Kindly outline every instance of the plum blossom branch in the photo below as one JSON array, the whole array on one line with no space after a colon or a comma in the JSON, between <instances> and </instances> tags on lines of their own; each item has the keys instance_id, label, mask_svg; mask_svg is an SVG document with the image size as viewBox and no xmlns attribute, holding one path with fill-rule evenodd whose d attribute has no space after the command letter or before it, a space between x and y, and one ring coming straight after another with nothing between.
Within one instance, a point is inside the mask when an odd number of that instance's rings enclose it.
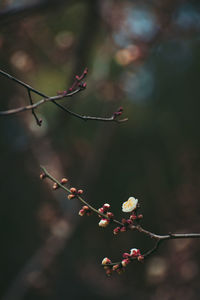
<instances>
[{"instance_id":1,"label":"plum blossom branch","mask_svg":"<svg viewBox=\"0 0 200 300\"><path fill-rule=\"evenodd\" d=\"M76 188L69 188L63 185L63 180L60 182L51 175L45 168L46 167L41 166L41 169L43 172L40 176L41 179L45 178L49 178L50 180L54 182L53 189L61 188L62 189L68 193L68 199L76 198L86 206L89 208L90 212L93 212L100 216L104 219L112 219L107 216L107 215L100 211L96 209L80 196L83 192L82 190L78 190L77 192ZM122 223L117 220L113 219L111 221L121 226L123 225ZM69 181L66 179L65 178L64 183L66 183Z\"/></svg>"},{"instance_id":2,"label":"plum blossom branch","mask_svg":"<svg viewBox=\"0 0 200 300\"><path fill-rule=\"evenodd\" d=\"M83 82L83 80L86 76L88 72L87 67L80 76L76 75L74 81L72 85L68 90L60 92L55 96L50 97L32 87L7 73L1 70L0 71L0 75L1 75L13 81L27 89L28 94L30 103L30 105L4 111L0 111L0 116L5 116L12 115L31 110L34 117L36 121L37 125L41 126L42 120L39 120L34 110L41 105L46 103L51 102L58 107L70 115L86 121L90 120L91 121L114 122L120 123L128 120L127 118L121 119L119 121L118 117L122 114L123 109L121 107L110 117L101 117L89 116L81 115L70 110L59 103L55 101L57 101L67 97L71 97L78 93L82 91L86 88L86 82ZM32 92L44 98L42 99L35 103L34 104L32 100L31 93Z\"/></svg>"},{"instance_id":3,"label":"plum blossom branch","mask_svg":"<svg viewBox=\"0 0 200 300\"><path fill-rule=\"evenodd\" d=\"M138 214L139 204L137 199L131 196L127 201L123 203L122 207L122 211L126 213L131 213L127 219L124 218L120 221L114 218L114 214L110 210L110 204L106 203L100 208L96 209L80 196L83 194L83 190L78 190L73 187L69 188L64 185L69 181L65 178L60 181L54 178L45 168L41 166L42 172L40 176L41 179L48 178L53 182L53 189L55 190L59 188L63 189L64 191L68 193L68 199L70 200L74 198L78 199L84 205L79 212L80 216L89 215L93 212L101 218L99 225L101 227L107 227L111 223L117 224L117 227L112 231L115 235L121 232L125 232L128 230L135 230L146 235L155 241L154 247L142 254L141 254L140 250L135 248L131 249L129 253L123 253L122 260L117 262L113 262L107 257L103 259L102 264L105 270L107 275L109 276L115 271L120 274L124 271L126 266L131 262L136 260L141 262L148 257L157 251L161 243L165 241L173 239L194 238L200 238L200 233L171 233L163 235L159 235L145 229L139 224L144 215Z\"/></svg>"}]
</instances>

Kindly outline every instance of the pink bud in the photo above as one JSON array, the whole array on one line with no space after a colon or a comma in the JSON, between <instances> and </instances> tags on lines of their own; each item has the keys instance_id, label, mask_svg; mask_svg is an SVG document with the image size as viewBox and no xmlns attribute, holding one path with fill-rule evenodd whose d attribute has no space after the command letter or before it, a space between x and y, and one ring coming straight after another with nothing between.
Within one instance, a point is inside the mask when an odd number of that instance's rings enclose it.
<instances>
[{"instance_id":1,"label":"pink bud","mask_svg":"<svg viewBox=\"0 0 200 300\"><path fill-rule=\"evenodd\" d=\"M68 179L66 178L62 178L61 183L62 184L64 184L68 182Z\"/></svg>"},{"instance_id":2,"label":"pink bud","mask_svg":"<svg viewBox=\"0 0 200 300\"><path fill-rule=\"evenodd\" d=\"M107 212L107 216L110 220L111 219L114 217L114 214L111 212Z\"/></svg>"},{"instance_id":3,"label":"pink bud","mask_svg":"<svg viewBox=\"0 0 200 300\"><path fill-rule=\"evenodd\" d=\"M127 219L127 223L130 225L134 224L133 223L131 219Z\"/></svg>"},{"instance_id":4,"label":"pink bud","mask_svg":"<svg viewBox=\"0 0 200 300\"><path fill-rule=\"evenodd\" d=\"M123 267L125 267L130 263L130 259L126 258L128 259L121 260L123 261L121 263Z\"/></svg>"},{"instance_id":5,"label":"pink bud","mask_svg":"<svg viewBox=\"0 0 200 300\"><path fill-rule=\"evenodd\" d=\"M121 222L124 224L128 223L126 222L128 221L124 218L122 218Z\"/></svg>"},{"instance_id":6,"label":"pink bud","mask_svg":"<svg viewBox=\"0 0 200 300\"><path fill-rule=\"evenodd\" d=\"M70 187L70 191L73 195L74 194L77 192L77 189L73 187L71 189Z\"/></svg>"},{"instance_id":7,"label":"pink bud","mask_svg":"<svg viewBox=\"0 0 200 300\"><path fill-rule=\"evenodd\" d=\"M99 212L103 214L104 212L104 211L103 207L102 207L98 209Z\"/></svg>"},{"instance_id":8,"label":"pink bud","mask_svg":"<svg viewBox=\"0 0 200 300\"><path fill-rule=\"evenodd\" d=\"M101 219L101 220L98 225L101 227L107 227L109 224L109 220L107 219Z\"/></svg>"},{"instance_id":9,"label":"pink bud","mask_svg":"<svg viewBox=\"0 0 200 300\"><path fill-rule=\"evenodd\" d=\"M128 229L124 226L123 225L120 229L121 232L126 232L127 230Z\"/></svg>"},{"instance_id":10,"label":"pink bud","mask_svg":"<svg viewBox=\"0 0 200 300\"><path fill-rule=\"evenodd\" d=\"M80 217L81 216L84 216L85 214L85 210L83 209L82 208L79 212Z\"/></svg>"},{"instance_id":11,"label":"pink bud","mask_svg":"<svg viewBox=\"0 0 200 300\"><path fill-rule=\"evenodd\" d=\"M133 215L130 215L130 219L133 220L133 221L137 219L137 216L135 214L131 214Z\"/></svg>"},{"instance_id":12,"label":"pink bud","mask_svg":"<svg viewBox=\"0 0 200 300\"><path fill-rule=\"evenodd\" d=\"M85 76L88 72L88 68L85 68L84 73Z\"/></svg>"},{"instance_id":13,"label":"pink bud","mask_svg":"<svg viewBox=\"0 0 200 300\"><path fill-rule=\"evenodd\" d=\"M55 190L59 188L57 187L59 187L57 183L54 183L52 187L54 191Z\"/></svg>"},{"instance_id":14,"label":"pink bud","mask_svg":"<svg viewBox=\"0 0 200 300\"><path fill-rule=\"evenodd\" d=\"M124 257L125 259L130 257L130 254L128 253L123 253L122 257L123 255L123 259Z\"/></svg>"},{"instance_id":15,"label":"pink bud","mask_svg":"<svg viewBox=\"0 0 200 300\"><path fill-rule=\"evenodd\" d=\"M115 229L114 227L113 234L115 235L119 233L120 231L120 227L116 227Z\"/></svg>"},{"instance_id":16,"label":"pink bud","mask_svg":"<svg viewBox=\"0 0 200 300\"><path fill-rule=\"evenodd\" d=\"M102 265L110 264L111 262L111 260L109 258L105 257L102 261Z\"/></svg>"},{"instance_id":17,"label":"pink bud","mask_svg":"<svg viewBox=\"0 0 200 300\"><path fill-rule=\"evenodd\" d=\"M78 191L79 196L80 195L83 194L83 190L81 189L79 190Z\"/></svg>"},{"instance_id":18,"label":"pink bud","mask_svg":"<svg viewBox=\"0 0 200 300\"><path fill-rule=\"evenodd\" d=\"M40 179L44 179L46 176L46 174L45 173L41 173L40 175Z\"/></svg>"},{"instance_id":19,"label":"pink bud","mask_svg":"<svg viewBox=\"0 0 200 300\"><path fill-rule=\"evenodd\" d=\"M103 205L104 212L107 212L110 208L110 204L106 203Z\"/></svg>"},{"instance_id":20,"label":"pink bud","mask_svg":"<svg viewBox=\"0 0 200 300\"><path fill-rule=\"evenodd\" d=\"M139 262L142 262L144 260L144 256L141 255L140 254L137 258Z\"/></svg>"},{"instance_id":21,"label":"pink bud","mask_svg":"<svg viewBox=\"0 0 200 300\"><path fill-rule=\"evenodd\" d=\"M136 257L140 255L140 250L135 248L134 248L130 250L130 253L131 257Z\"/></svg>"},{"instance_id":22,"label":"pink bud","mask_svg":"<svg viewBox=\"0 0 200 300\"><path fill-rule=\"evenodd\" d=\"M85 210L89 210L89 207L85 205L81 208Z\"/></svg>"},{"instance_id":23,"label":"pink bud","mask_svg":"<svg viewBox=\"0 0 200 300\"><path fill-rule=\"evenodd\" d=\"M106 270L106 274L107 276L111 276L112 274L112 269L110 268Z\"/></svg>"}]
</instances>

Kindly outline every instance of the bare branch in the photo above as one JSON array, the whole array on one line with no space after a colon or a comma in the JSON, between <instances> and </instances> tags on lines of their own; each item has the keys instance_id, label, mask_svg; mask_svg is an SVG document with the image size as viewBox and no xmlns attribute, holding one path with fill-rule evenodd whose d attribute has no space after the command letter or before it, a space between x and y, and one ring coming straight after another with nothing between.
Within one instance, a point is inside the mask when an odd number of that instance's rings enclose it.
<instances>
[{"instance_id":1,"label":"bare branch","mask_svg":"<svg viewBox=\"0 0 200 300\"><path fill-rule=\"evenodd\" d=\"M59 92L58 95L50 97L32 87L7 73L1 70L0 69L0 74L5 77L13 81L27 89L30 101L30 105L4 111L0 111L0 116L6 116L16 114L30 110L35 118L37 124L41 127L41 120L39 120L34 110L41 105L47 102L51 102L64 111L70 115L85 121L91 120L90 121L114 122L120 123L128 120L127 118L118 120L118 118L122 113L123 109L119 108L111 117L101 117L89 116L81 115L72 111L60 104L55 101L68 97L71 97L80 92L86 88L86 83L82 81L86 76L88 71L87 67L80 76L76 75L74 82L70 88L67 91ZM32 92L44 98L33 104L31 95L31 91Z\"/></svg>"}]
</instances>

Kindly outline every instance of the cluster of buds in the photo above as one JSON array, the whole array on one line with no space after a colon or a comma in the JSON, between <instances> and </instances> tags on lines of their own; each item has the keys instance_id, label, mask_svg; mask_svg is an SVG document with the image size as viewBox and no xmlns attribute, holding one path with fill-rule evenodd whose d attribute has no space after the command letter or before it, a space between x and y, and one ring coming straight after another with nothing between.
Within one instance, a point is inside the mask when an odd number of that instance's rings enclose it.
<instances>
[{"instance_id":1,"label":"cluster of buds","mask_svg":"<svg viewBox=\"0 0 200 300\"><path fill-rule=\"evenodd\" d=\"M122 218L121 223L124 224L115 228L114 228L113 232L115 235L121 232L125 232L129 229L134 229L135 222L137 221L137 222L143 218L143 215L141 214L137 215L137 209L139 205L138 203L138 199L137 199L133 197L129 197L129 198L127 201L123 203L122 207L122 211L127 213L131 212L131 214L128 219Z\"/></svg>"},{"instance_id":2,"label":"cluster of buds","mask_svg":"<svg viewBox=\"0 0 200 300\"><path fill-rule=\"evenodd\" d=\"M125 270L126 266L132 261L136 259L140 262L141 262L144 260L144 256L142 255L141 254L139 249L134 248L130 250L130 253L123 253L123 258L121 262L116 263L112 263L112 261L108 258L107 257L102 260L102 264L105 270L107 275L110 276L113 272L117 272L118 274L122 274Z\"/></svg>"},{"instance_id":3,"label":"cluster of buds","mask_svg":"<svg viewBox=\"0 0 200 300\"><path fill-rule=\"evenodd\" d=\"M113 114L113 118L115 119L120 116L121 116L123 111L123 107L119 107L119 109L115 112Z\"/></svg>"},{"instance_id":4,"label":"cluster of buds","mask_svg":"<svg viewBox=\"0 0 200 300\"><path fill-rule=\"evenodd\" d=\"M69 201L70 200L74 198L83 194L83 190L79 189L78 191L76 188L72 187L71 189L70 187L70 194L68 196Z\"/></svg>"},{"instance_id":5,"label":"cluster of buds","mask_svg":"<svg viewBox=\"0 0 200 300\"><path fill-rule=\"evenodd\" d=\"M84 205L79 212L79 216L84 216L85 215L90 216L92 213L91 209L89 207L85 205Z\"/></svg>"},{"instance_id":6,"label":"cluster of buds","mask_svg":"<svg viewBox=\"0 0 200 300\"><path fill-rule=\"evenodd\" d=\"M52 189L55 190L59 188L60 187L58 183L56 182L54 182L52 186ZM62 178L60 182L60 184L64 185L65 184L69 181L68 180L67 178ZM40 175L40 179L42 180L46 178L47 176L43 171Z\"/></svg>"},{"instance_id":7,"label":"cluster of buds","mask_svg":"<svg viewBox=\"0 0 200 300\"><path fill-rule=\"evenodd\" d=\"M65 184L69 181L68 180L67 178L62 178L60 182L60 184L64 185ZM54 182L52 187L54 191L55 190L57 189L61 186L59 186L58 183Z\"/></svg>"},{"instance_id":8,"label":"cluster of buds","mask_svg":"<svg viewBox=\"0 0 200 300\"><path fill-rule=\"evenodd\" d=\"M83 72L80 76L76 75L75 78L75 79L72 85L68 90L62 91L58 91L57 94L60 95L64 96L74 92L78 89L81 90L85 89L87 85L85 81L84 83L83 80L86 76L88 72L88 70L86 67Z\"/></svg>"},{"instance_id":9,"label":"cluster of buds","mask_svg":"<svg viewBox=\"0 0 200 300\"><path fill-rule=\"evenodd\" d=\"M101 219L99 223L99 226L102 227L107 227L113 219L114 218L114 214L113 213L109 211L110 207L110 204L106 203L103 206L97 210L100 212L100 213L105 215L105 217L101 215L98 216L101 218Z\"/></svg>"},{"instance_id":10,"label":"cluster of buds","mask_svg":"<svg viewBox=\"0 0 200 300\"><path fill-rule=\"evenodd\" d=\"M141 253L139 249L133 248L130 251L130 253L123 253L123 261L122 259L121 264L124 268L125 267L133 260L136 259L141 262L142 260L143 262L144 257L145 256L141 255Z\"/></svg>"}]
</instances>

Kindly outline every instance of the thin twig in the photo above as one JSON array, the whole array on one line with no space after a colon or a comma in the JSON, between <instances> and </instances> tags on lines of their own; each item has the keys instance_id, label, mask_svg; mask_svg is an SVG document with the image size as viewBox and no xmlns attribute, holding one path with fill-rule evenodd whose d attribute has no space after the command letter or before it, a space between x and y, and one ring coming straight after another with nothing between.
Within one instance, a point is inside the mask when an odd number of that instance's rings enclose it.
<instances>
[{"instance_id":1,"label":"thin twig","mask_svg":"<svg viewBox=\"0 0 200 300\"><path fill-rule=\"evenodd\" d=\"M39 120L34 110L35 109L32 109L32 113L35 119L38 126L41 126L42 120ZM27 90L30 102L31 105L33 105L33 103L31 95L31 92L28 88Z\"/></svg>"}]
</instances>

